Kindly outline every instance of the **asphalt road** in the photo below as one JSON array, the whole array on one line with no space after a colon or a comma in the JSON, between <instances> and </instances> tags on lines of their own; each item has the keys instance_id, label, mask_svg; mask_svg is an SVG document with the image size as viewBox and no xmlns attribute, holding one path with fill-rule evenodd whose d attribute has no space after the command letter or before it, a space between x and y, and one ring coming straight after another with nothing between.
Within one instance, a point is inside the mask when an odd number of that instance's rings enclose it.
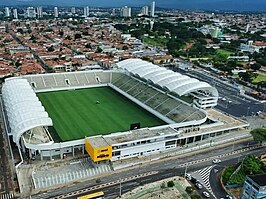
<instances>
[{"instance_id":1,"label":"asphalt road","mask_svg":"<svg viewBox=\"0 0 266 199\"><path fill-rule=\"evenodd\" d=\"M212 159L219 154L222 154L232 152L232 146L212 150L207 153L205 152L198 154L191 155L184 158L168 158L152 164L146 165L129 170L118 173L113 174L101 178L101 183L97 184L94 180L89 180L83 183L80 183L74 186L71 186L45 193L41 194L33 195L32 198L51 198L63 194L75 191L84 189L90 187L98 186L100 189L95 189L91 192L99 191L101 190L105 192L107 198L116 198L119 194L119 183L106 187L101 187L98 185L109 183L121 179L125 178L129 178L136 175L145 173L153 171L158 171L156 174L138 178L133 180L129 180L121 184L122 188L122 193L129 191L141 185L147 184L155 181L179 175L184 175L185 170L187 166L187 172L193 172L211 165L213 166ZM227 163L228 160L237 161L239 157L239 154L228 156L222 157L223 164L227 164L232 163L230 161ZM260 149L255 149L251 151L248 151L241 153L241 157L249 154L258 154L265 153L265 148ZM243 143L234 145L234 150L247 146L247 142ZM82 195L90 192L83 192ZM72 197L67 198L76 198L76 196ZM216 181L211 183L217 183ZM201 161L207 159L206 161Z\"/></svg>"},{"instance_id":2,"label":"asphalt road","mask_svg":"<svg viewBox=\"0 0 266 199\"><path fill-rule=\"evenodd\" d=\"M202 70L196 69L197 70L184 71L179 69L177 72L187 75L193 78L200 79L198 80L204 81L217 88L219 95L218 106L217 104L216 108L224 112L226 112L236 117L247 116L255 115L257 112L262 111L266 111L266 102L262 103L258 101L244 95L240 94L239 88L235 85L229 83L229 82L221 80Z\"/></svg>"}]
</instances>

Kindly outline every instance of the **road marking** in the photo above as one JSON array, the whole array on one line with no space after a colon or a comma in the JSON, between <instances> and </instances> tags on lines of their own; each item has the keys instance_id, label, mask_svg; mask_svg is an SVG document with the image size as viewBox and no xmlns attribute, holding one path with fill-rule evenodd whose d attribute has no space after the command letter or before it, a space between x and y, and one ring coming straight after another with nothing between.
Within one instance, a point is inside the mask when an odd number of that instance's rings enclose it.
<instances>
[{"instance_id":1,"label":"road marking","mask_svg":"<svg viewBox=\"0 0 266 199\"><path fill-rule=\"evenodd\" d=\"M211 171L214 166L214 165L207 167L199 170L192 173L191 174L194 178L198 179L201 184L216 198L212 190L209 179Z\"/></svg>"},{"instance_id":2,"label":"road marking","mask_svg":"<svg viewBox=\"0 0 266 199\"><path fill-rule=\"evenodd\" d=\"M13 199L14 198L14 194L12 192L10 193L1 194L0 196L0 199Z\"/></svg>"},{"instance_id":3,"label":"road marking","mask_svg":"<svg viewBox=\"0 0 266 199\"><path fill-rule=\"evenodd\" d=\"M263 147L265 146L256 145L258 146L254 146L243 149L241 149L234 151L223 154L222 154L215 156L207 158L202 159L189 162L178 165L180 167L185 167L191 165L197 164L203 162L209 161L210 160L219 158L228 156L241 153L247 151L262 147Z\"/></svg>"},{"instance_id":4,"label":"road marking","mask_svg":"<svg viewBox=\"0 0 266 199\"><path fill-rule=\"evenodd\" d=\"M154 175L158 173L158 171L151 171L153 172L149 172L140 174L137 175L124 178L103 184L99 185L94 185L96 186L91 187L76 191L61 195L50 198L52 199L58 199L72 197L76 195L77 195L91 191L97 189L107 187L113 185L118 184L140 178L149 176Z\"/></svg>"}]
</instances>

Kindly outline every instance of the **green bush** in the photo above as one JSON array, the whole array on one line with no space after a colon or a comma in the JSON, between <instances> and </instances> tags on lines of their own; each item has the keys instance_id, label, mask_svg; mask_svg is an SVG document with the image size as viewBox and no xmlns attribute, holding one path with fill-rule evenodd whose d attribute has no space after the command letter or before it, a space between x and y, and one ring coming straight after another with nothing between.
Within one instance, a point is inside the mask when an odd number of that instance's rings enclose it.
<instances>
[{"instance_id":1,"label":"green bush","mask_svg":"<svg viewBox=\"0 0 266 199\"><path fill-rule=\"evenodd\" d=\"M227 184L231 176L235 170L237 168L235 166L232 166L228 167L224 170L222 178L223 184Z\"/></svg>"},{"instance_id":2,"label":"green bush","mask_svg":"<svg viewBox=\"0 0 266 199\"><path fill-rule=\"evenodd\" d=\"M186 188L186 192L190 194L192 193L194 189L192 188L194 187L189 186L187 187Z\"/></svg>"},{"instance_id":3,"label":"green bush","mask_svg":"<svg viewBox=\"0 0 266 199\"><path fill-rule=\"evenodd\" d=\"M174 185L175 185L173 181L168 181L167 184L168 187L174 187Z\"/></svg>"},{"instance_id":4,"label":"green bush","mask_svg":"<svg viewBox=\"0 0 266 199\"><path fill-rule=\"evenodd\" d=\"M201 196L196 194L192 194L194 195L191 195L191 199L201 199Z\"/></svg>"},{"instance_id":5,"label":"green bush","mask_svg":"<svg viewBox=\"0 0 266 199\"><path fill-rule=\"evenodd\" d=\"M102 180L98 178L97 180L96 178L96 183L100 183L101 181Z\"/></svg>"},{"instance_id":6,"label":"green bush","mask_svg":"<svg viewBox=\"0 0 266 199\"><path fill-rule=\"evenodd\" d=\"M166 185L164 181L161 185L161 189L167 188L166 187Z\"/></svg>"},{"instance_id":7,"label":"green bush","mask_svg":"<svg viewBox=\"0 0 266 199\"><path fill-rule=\"evenodd\" d=\"M236 184L240 185L244 184L246 174L247 175L251 175L260 174L264 172L264 166L263 164L257 157L249 155L250 156L247 156L239 166L240 166L240 169L235 173L234 173L237 168L236 166L226 168L223 174L223 183L226 184L230 185L231 184Z\"/></svg>"}]
</instances>

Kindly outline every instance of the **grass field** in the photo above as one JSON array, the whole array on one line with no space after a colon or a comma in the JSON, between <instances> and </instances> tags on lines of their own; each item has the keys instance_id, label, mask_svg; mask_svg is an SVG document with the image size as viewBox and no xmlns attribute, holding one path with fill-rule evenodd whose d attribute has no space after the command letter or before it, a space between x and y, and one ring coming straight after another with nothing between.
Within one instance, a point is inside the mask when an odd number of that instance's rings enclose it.
<instances>
[{"instance_id":1,"label":"grass field","mask_svg":"<svg viewBox=\"0 0 266 199\"><path fill-rule=\"evenodd\" d=\"M251 82L255 83L264 82L262 81L266 82L266 75L261 74L257 74L259 75Z\"/></svg>"},{"instance_id":2,"label":"grass field","mask_svg":"<svg viewBox=\"0 0 266 199\"><path fill-rule=\"evenodd\" d=\"M102 87L100 88L95 88L75 90L41 93L37 94L39 98L49 115L52 119L54 128L61 140L62 141L74 140L83 138L86 136L92 136L100 134L111 134L109 133L120 131L120 132L129 130L130 124L140 122L142 127L148 127L157 126L165 124L164 122L128 99L115 91L109 87ZM99 104L95 103L99 100ZM52 136L56 137L57 135Z\"/></svg>"}]
</instances>

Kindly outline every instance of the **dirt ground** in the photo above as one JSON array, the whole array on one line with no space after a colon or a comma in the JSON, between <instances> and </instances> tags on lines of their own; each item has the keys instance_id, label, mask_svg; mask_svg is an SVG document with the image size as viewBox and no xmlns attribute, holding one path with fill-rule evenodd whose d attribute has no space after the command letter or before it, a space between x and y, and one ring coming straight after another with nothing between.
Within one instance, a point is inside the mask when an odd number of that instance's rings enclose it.
<instances>
[{"instance_id":1,"label":"dirt ground","mask_svg":"<svg viewBox=\"0 0 266 199\"><path fill-rule=\"evenodd\" d=\"M230 188L232 189L228 189L235 197L240 199L242 192L242 188Z\"/></svg>"},{"instance_id":2,"label":"dirt ground","mask_svg":"<svg viewBox=\"0 0 266 199\"><path fill-rule=\"evenodd\" d=\"M182 199L185 197L182 195L186 187L191 185L187 182L187 180L181 177L174 177L152 183L139 187L121 196L122 199L137 199L135 198L142 199ZM168 181L172 181L176 182L181 186L176 186L171 188L165 187L167 188L161 188L163 183L166 187ZM180 187L183 191L182 193L180 191Z\"/></svg>"}]
</instances>

